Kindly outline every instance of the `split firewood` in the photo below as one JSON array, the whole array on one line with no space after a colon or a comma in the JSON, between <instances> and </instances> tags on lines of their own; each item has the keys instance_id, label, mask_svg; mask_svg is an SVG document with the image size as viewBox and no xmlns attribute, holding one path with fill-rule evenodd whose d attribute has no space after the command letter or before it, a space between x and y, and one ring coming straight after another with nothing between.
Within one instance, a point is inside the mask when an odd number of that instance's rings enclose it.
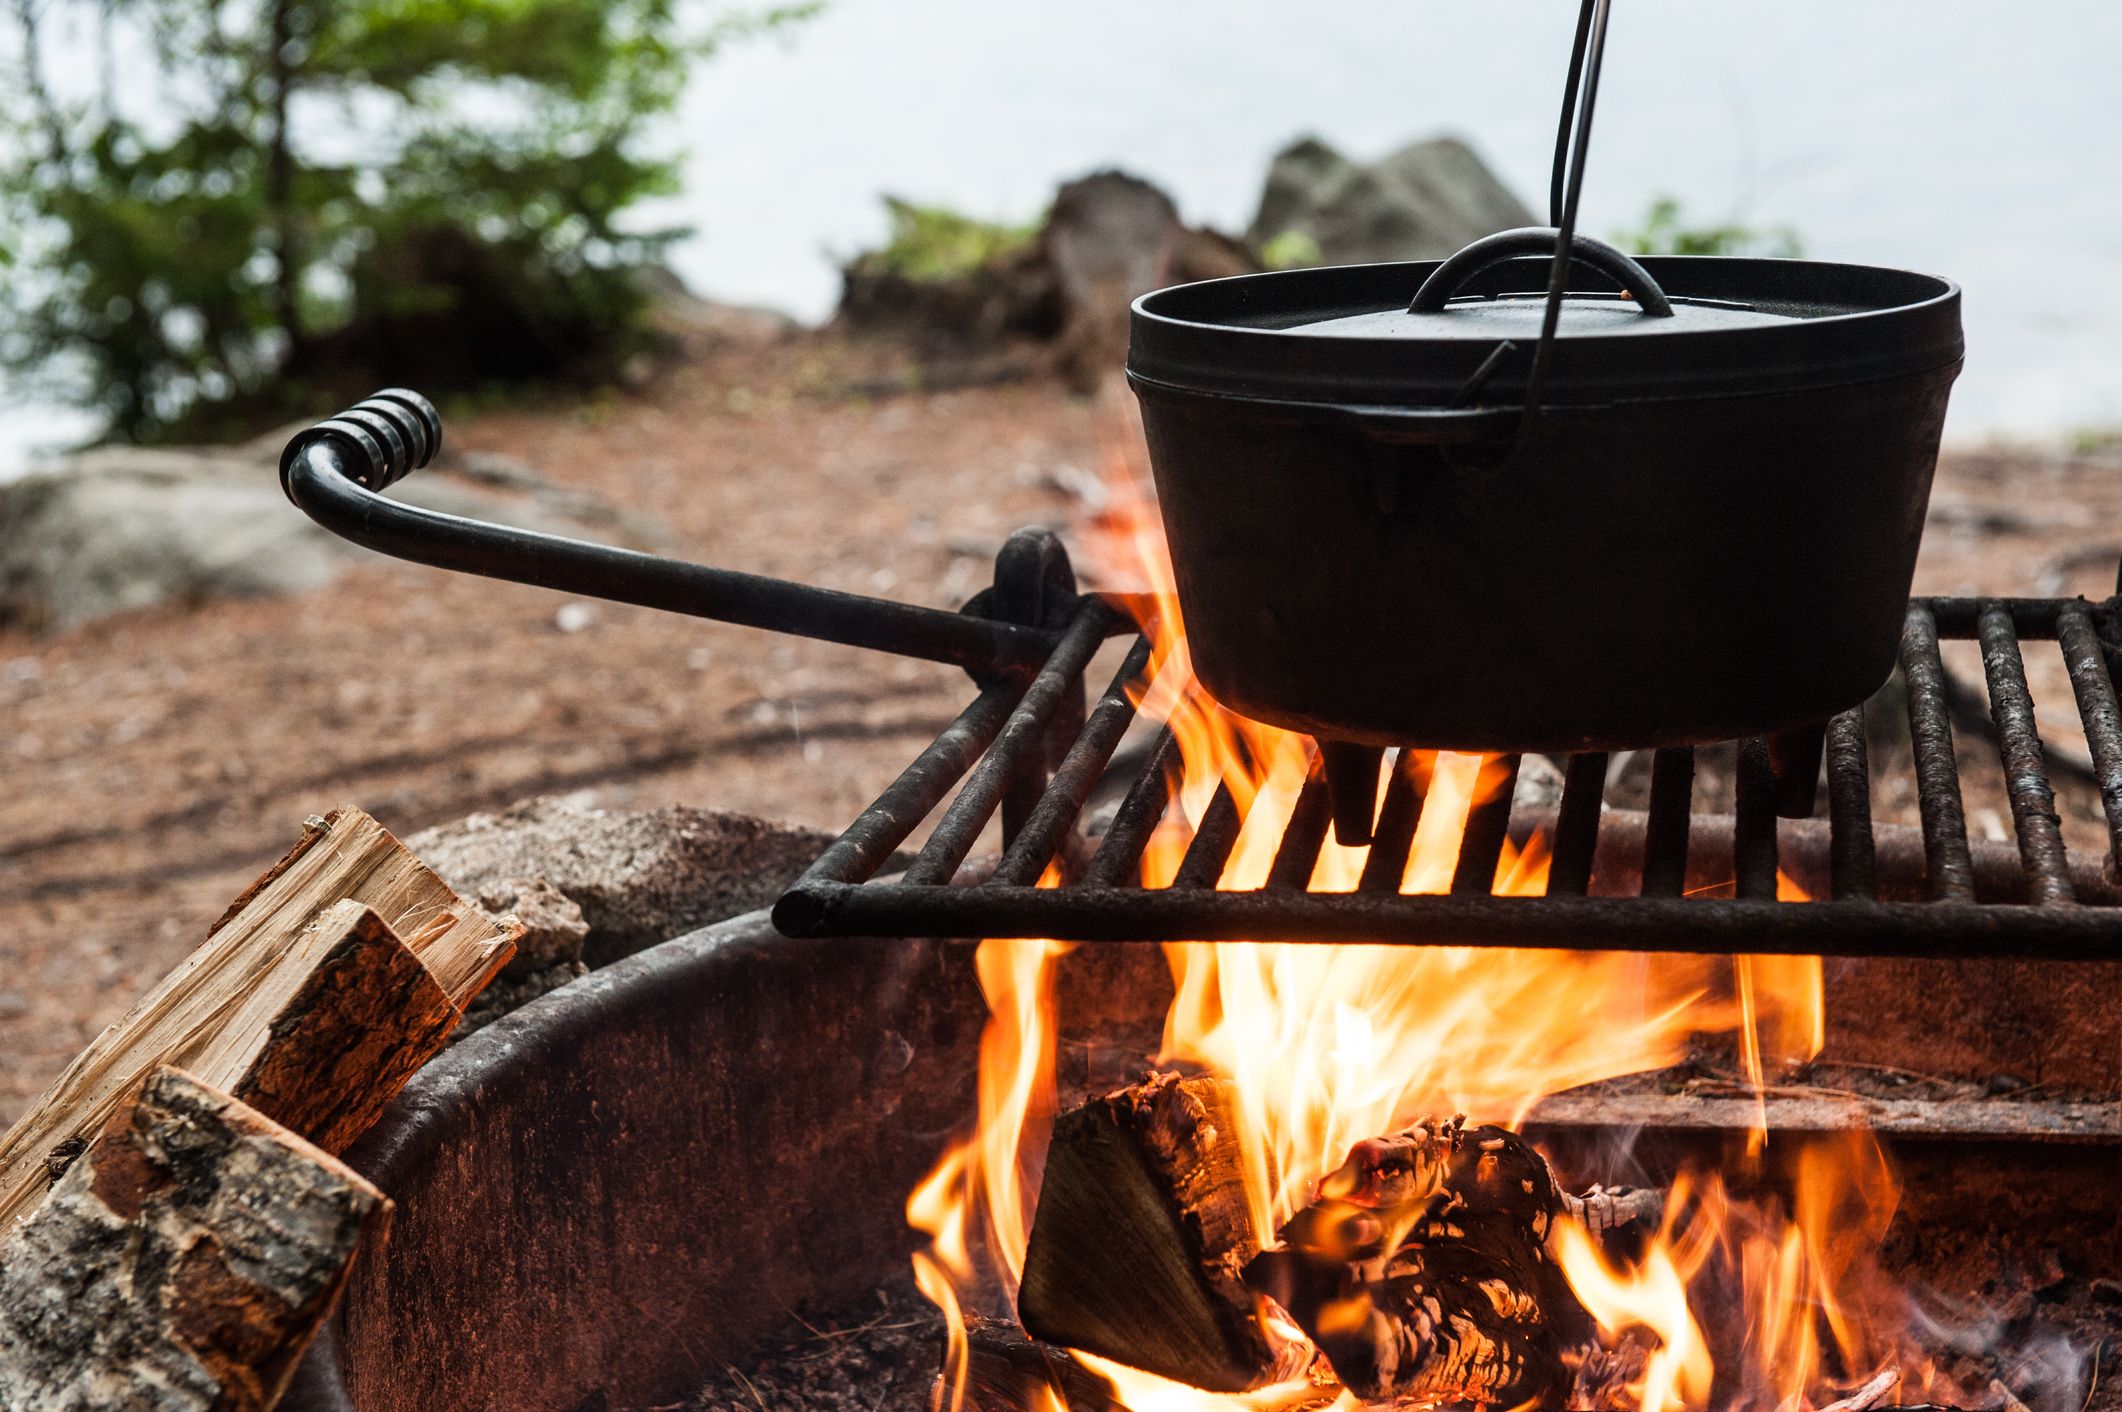
<instances>
[{"instance_id":1,"label":"split firewood","mask_svg":"<svg viewBox=\"0 0 2122 1412\"><path fill-rule=\"evenodd\" d=\"M0 1244L0 1407L54 1409L130 1408L150 1412L263 1412L277 1402L301 1355L331 1307L363 1238L381 1233L392 1207L380 1192L330 1155L182 1070L158 1068L59 1182L43 1205Z\"/></svg>"},{"instance_id":2,"label":"split firewood","mask_svg":"<svg viewBox=\"0 0 2122 1412\"><path fill-rule=\"evenodd\" d=\"M412 1073L441 1046L468 1002L508 959L517 929L464 902L369 815L348 808L311 824L296 847L252 886L214 927L205 943L91 1044L0 1140L0 1233L20 1220L49 1187L53 1175L158 1064L181 1066L327 1150L338 1150L366 1129Z\"/></svg>"},{"instance_id":3,"label":"split firewood","mask_svg":"<svg viewBox=\"0 0 2122 1412\"><path fill-rule=\"evenodd\" d=\"M1026 1412L1030 1409L1057 1409L1061 1412L1123 1412L1106 1380L1082 1366L1067 1350L1036 1341L1015 1324L972 1316L966 1320L964 1412ZM947 1389L950 1371L947 1349L944 1368L938 1387ZM934 1405L950 1406L947 1394Z\"/></svg>"},{"instance_id":4,"label":"split firewood","mask_svg":"<svg viewBox=\"0 0 2122 1412\"><path fill-rule=\"evenodd\" d=\"M1344 1385L1368 1403L1559 1404L1571 1384L1562 1351L1588 1340L1593 1328L1547 1248L1551 1225L1566 1208L1544 1159L1519 1135L1497 1127L1466 1128L1456 1119L1358 1143L1341 1168L1321 1183L1317 1200L1283 1227L1278 1248L1263 1253L1246 1272L1249 1284L1278 1303L1310 1337Z\"/></svg>"},{"instance_id":5,"label":"split firewood","mask_svg":"<svg viewBox=\"0 0 2122 1412\"><path fill-rule=\"evenodd\" d=\"M1162 1074L1079 1107L1056 1120L1017 1303L1028 1334L1213 1391L1242 1391L1304 1369L1311 1353L1270 1344L1242 1273L1259 1251L1250 1215L1229 1087L1219 1080Z\"/></svg>"}]
</instances>

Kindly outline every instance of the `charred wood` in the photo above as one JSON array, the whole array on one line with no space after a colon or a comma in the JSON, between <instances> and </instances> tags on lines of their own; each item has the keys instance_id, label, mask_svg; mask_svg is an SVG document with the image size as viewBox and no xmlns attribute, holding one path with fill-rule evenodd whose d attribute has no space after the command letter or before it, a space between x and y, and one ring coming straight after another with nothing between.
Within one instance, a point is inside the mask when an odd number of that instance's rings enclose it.
<instances>
[{"instance_id":1,"label":"charred wood","mask_svg":"<svg viewBox=\"0 0 2122 1412\"><path fill-rule=\"evenodd\" d=\"M1553 1223L1567 1208L1543 1157L1518 1135L1496 1127L1467 1128L1456 1119L1358 1143L1342 1167L1322 1182L1317 1200L1283 1227L1278 1248L1262 1253L1246 1272L1249 1284L1278 1303L1316 1344L1344 1385L1365 1401L1561 1405L1572 1385L1562 1352L1588 1340L1592 1327L1546 1248Z\"/></svg>"},{"instance_id":2,"label":"charred wood","mask_svg":"<svg viewBox=\"0 0 2122 1412\"><path fill-rule=\"evenodd\" d=\"M1242 1272L1257 1253L1228 1086L1216 1080L1164 1074L1083 1105L1055 1122L1017 1305L1026 1331L1037 1340L1078 1349L1213 1391L1239 1391L1274 1380L1282 1363L1261 1327Z\"/></svg>"},{"instance_id":3,"label":"charred wood","mask_svg":"<svg viewBox=\"0 0 2122 1412\"><path fill-rule=\"evenodd\" d=\"M1024 1412L1056 1406L1068 1412L1124 1412L1106 1380L1081 1365L1067 1350L1033 1340L1014 1324L972 1316L967 1321L965 1331L965 1390L962 1412ZM951 1374L947 1351L942 1379L945 1387ZM950 1406L947 1395L939 1405Z\"/></svg>"}]
</instances>

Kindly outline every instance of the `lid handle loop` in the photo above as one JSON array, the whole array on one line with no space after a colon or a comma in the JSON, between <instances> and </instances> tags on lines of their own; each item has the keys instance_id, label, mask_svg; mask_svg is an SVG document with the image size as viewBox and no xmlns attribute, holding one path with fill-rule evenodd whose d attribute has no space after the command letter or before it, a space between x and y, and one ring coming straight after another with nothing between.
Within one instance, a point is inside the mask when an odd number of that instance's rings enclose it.
<instances>
[{"instance_id":1,"label":"lid handle loop","mask_svg":"<svg viewBox=\"0 0 2122 1412\"><path fill-rule=\"evenodd\" d=\"M1472 242L1440 264L1424 282L1408 308L1409 313L1428 314L1444 311L1451 296L1470 279L1485 270L1510 259L1533 255L1552 255L1558 247L1561 232L1553 228L1529 227L1497 233ZM1607 276L1631 295L1648 317L1672 317L1673 305L1657 282L1639 262L1614 246L1581 233L1574 236L1570 250L1571 260Z\"/></svg>"}]
</instances>

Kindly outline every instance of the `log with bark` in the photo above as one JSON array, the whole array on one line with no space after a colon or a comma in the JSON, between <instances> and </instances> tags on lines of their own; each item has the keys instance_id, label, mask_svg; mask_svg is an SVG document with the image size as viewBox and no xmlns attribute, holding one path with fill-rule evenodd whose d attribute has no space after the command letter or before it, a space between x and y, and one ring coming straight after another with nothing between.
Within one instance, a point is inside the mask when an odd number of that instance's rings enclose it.
<instances>
[{"instance_id":1,"label":"log with bark","mask_svg":"<svg viewBox=\"0 0 2122 1412\"><path fill-rule=\"evenodd\" d=\"M179 1065L327 1150L337 1151L367 1128L413 1072L442 1045L469 1001L508 959L518 928L465 902L367 814L349 808L312 822L294 849L239 898L196 951L85 1050L0 1140L0 1232L17 1223L44 1194L54 1175L156 1066Z\"/></svg>"},{"instance_id":2,"label":"log with bark","mask_svg":"<svg viewBox=\"0 0 2122 1412\"><path fill-rule=\"evenodd\" d=\"M1616 1244L1660 1220L1662 1192L1597 1186L1578 1198L1560 1191L1543 1157L1517 1134L1453 1119L1362 1142L1265 1251L1253 1233L1229 1086L1224 1081L1163 1074L1063 1114L1054 1127L1017 1306L1026 1330L1036 1341L1081 1350L1210 1390L1236 1391L1288 1380L1322 1357L1344 1385L1368 1402L1560 1403L1568 1398L1595 1330L1547 1249L1552 1227L1565 1215Z\"/></svg>"},{"instance_id":3,"label":"log with bark","mask_svg":"<svg viewBox=\"0 0 2122 1412\"><path fill-rule=\"evenodd\" d=\"M380 1234L392 1207L379 1191L331 1156L250 1108L178 1069L163 1067L114 1112L104 1129L31 1217L0 1243L0 1406L58 1411L123 1407L148 1412L262 1412L276 1403L298 1359L328 1312L363 1239Z\"/></svg>"}]
</instances>

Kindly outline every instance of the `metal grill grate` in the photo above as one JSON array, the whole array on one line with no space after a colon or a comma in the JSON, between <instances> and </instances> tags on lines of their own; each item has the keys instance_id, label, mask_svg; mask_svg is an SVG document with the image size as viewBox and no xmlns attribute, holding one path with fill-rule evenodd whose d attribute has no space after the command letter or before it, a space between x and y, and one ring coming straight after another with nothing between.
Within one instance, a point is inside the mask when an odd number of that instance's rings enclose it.
<instances>
[{"instance_id":1,"label":"metal grill grate","mask_svg":"<svg viewBox=\"0 0 2122 1412\"><path fill-rule=\"evenodd\" d=\"M1545 897L1488 895L1509 827L1518 756L1487 757L1449 893L1411 896L1396 891L1428 787L1424 754L1404 751L1388 780L1365 873L1354 892L1311 892L1306 885L1330 823L1331 801L1317 762L1294 804L1265 886L1240 892L1214 888L1244 821L1227 787L1214 796L1169 887L1140 886L1141 857L1167 806L1176 746L1167 730L1158 737L1094 849L1071 835L1135 716L1128 694L1149 666L1150 644L1139 639L1048 775L1055 732L1073 724L1082 675L1104 640L1131 627L1105 600L1085 598L1035 677L989 685L776 905L775 922L788 935L1044 937L1072 940L1257 940L1811 954L2122 959L2122 747L2112 630L2119 600L1919 599L1909 606L1901 652L1921 831L1874 830L1863 707L1840 715L1811 737L1811 752L1825 750L1828 819L1798 828L1827 882L1826 896L1805 903L1777 902L1778 816L1811 814L1818 771L1804 735L1738 742L1735 810L1727 822L1732 896L1685 896L1691 854L1725 849L1691 813L1695 750L1657 751L1646 814L1634 821L1602 808L1608 760L1602 755L1573 756L1549 830L1553 853ZM2019 645L2057 640L2064 655L2105 810L2110 849L2099 865L2074 868L2065 849ZM1970 846L1940 639L1978 641L2017 844ZM1626 825L1636 895L1591 895L1597 857ZM999 809L1005 850L985 880L957 881L970 851ZM869 880L962 781L912 864L897 879ZM1077 860L1060 886L1037 886L1055 859ZM1897 894L1883 879L1914 878Z\"/></svg>"}]
</instances>

